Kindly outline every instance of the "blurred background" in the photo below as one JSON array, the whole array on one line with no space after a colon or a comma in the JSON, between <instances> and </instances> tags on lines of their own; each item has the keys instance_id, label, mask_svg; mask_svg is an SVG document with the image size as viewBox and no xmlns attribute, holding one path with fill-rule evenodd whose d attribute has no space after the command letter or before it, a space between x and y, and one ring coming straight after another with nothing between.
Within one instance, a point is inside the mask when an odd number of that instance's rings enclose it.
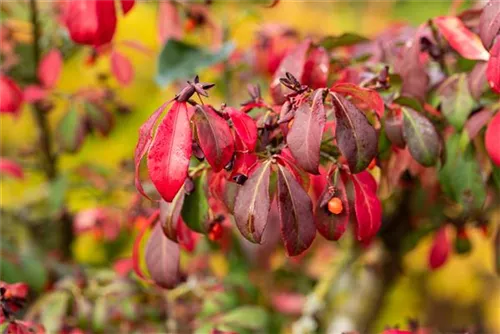
<instances>
[{"instance_id":1,"label":"blurred background","mask_svg":"<svg viewBox=\"0 0 500 334\"><path fill-rule=\"evenodd\" d=\"M91 47L75 47L62 29L58 28L52 1L39 1L41 28L49 36L42 39L43 50L58 48L63 52L64 60L61 75L54 89L57 93L47 117L50 129L57 129L70 104L65 96L96 87L106 87L115 94L108 106L113 116L113 127L104 131L92 131L72 154L60 154L58 177L48 182L37 164L34 148L38 139L37 128L29 105L25 104L17 117L0 117L1 156L20 162L25 176L21 179L1 175L1 254L0 279L8 283L26 282L30 289L26 317L40 322L55 332L79 328L86 332L161 332L168 328L176 328L173 332L191 332L182 324L195 321L198 328L214 320L219 312L248 307L246 317L266 317L267 329L249 327L252 332L291 332L291 328L336 333L355 328L365 328L378 333L388 326L408 329L412 322L423 323L447 333L464 329L485 333L500 333L500 281L494 271L492 236L475 230L469 232L473 251L464 255L453 255L443 267L436 271L428 271L428 255L432 237L425 238L404 257L404 271L381 300L373 290L382 289L370 265L379 255L376 250L366 253L355 265L345 269L352 256L347 239L337 244L318 240L306 259L287 259L281 250L273 252L266 269L253 264L243 246L241 252L233 252L208 244L200 245L195 252L182 254L182 264L190 269L203 267L204 279L193 281L168 295L161 290L133 279L124 280L119 261L130 257L133 241L151 205L138 197L133 184L133 155L139 127L155 109L177 92L182 82L161 87L156 81L157 59L162 47L157 1L138 2L128 15L119 18L113 45L132 62L134 76L126 86L109 74L111 65L108 56L93 57ZM210 8L210 19L221 25L223 39L235 43L235 58L256 46L257 35L270 24L279 24L297 32L300 36L333 35L352 32L371 38L397 23L416 26L435 16L458 12L478 4L471 1L282 1L271 9L260 3L245 1L214 1ZM13 37L16 51L23 60L21 66L27 71L34 66L23 58L33 40L28 3L21 1L1 1L2 50ZM246 82L239 82L227 89L222 81L220 65L200 72L201 80L218 84L209 98L214 106L226 100L230 89L230 103L238 104L246 100ZM183 26L186 41L212 48L212 32ZM58 245L65 232L58 222L67 214L74 219L69 258ZM265 83L270 79L262 76L256 79L249 77L248 83ZM55 135L55 143L65 140L60 138L71 134ZM7 30L15 32L13 36L4 37ZM266 314L262 314L255 306L264 307Z\"/></svg>"}]
</instances>

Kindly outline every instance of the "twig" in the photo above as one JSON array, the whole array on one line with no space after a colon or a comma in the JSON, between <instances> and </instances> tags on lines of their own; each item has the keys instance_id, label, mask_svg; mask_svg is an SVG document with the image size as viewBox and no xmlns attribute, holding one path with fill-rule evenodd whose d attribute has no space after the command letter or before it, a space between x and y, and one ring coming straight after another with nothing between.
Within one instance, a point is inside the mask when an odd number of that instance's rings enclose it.
<instances>
[{"instance_id":1,"label":"twig","mask_svg":"<svg viewBox=\"0 0 500 334\"><path fill-rule=\"evenodd\" d=\"M51 133L46 113L36 103L32 105L32 112L38 131L38 140L40 147L42 166L44 173L48 181L54 181L58 176L57 157L53 150L52 143ZM72 223L72 218L63 205L61 217L57 220L60 226L60 249L65 257L69 257L71 254L70 246L73 238ZM30 0L31 20L33 28L33 59L36 69L39 63L41 54L40 41L40 28L38 18L38 10L36 0ZM35 69L32 80L35 83L39 83Z\"/></svg>"}]
</instances>

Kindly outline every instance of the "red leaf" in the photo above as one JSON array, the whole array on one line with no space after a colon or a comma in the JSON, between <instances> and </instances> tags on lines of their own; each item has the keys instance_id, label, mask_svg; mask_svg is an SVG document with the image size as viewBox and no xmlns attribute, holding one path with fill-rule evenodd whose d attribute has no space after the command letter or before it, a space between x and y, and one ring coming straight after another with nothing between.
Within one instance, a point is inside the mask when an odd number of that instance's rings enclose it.
<instances>
[{"instance_id":1,"label":"red leaf","mask_svg":"<svg viewBox=\"0 0 500 334\"><path fill-rule=\"evenodd\" d=\"M493 115L491 111L486 109L484 109L474 114L469 118L465 124L465 128L468 134L470 139L474 139L479 133L482 128L486 125Z\"/></svg>"},{"instance_id":2,"label":"red leaf","mask_svg":"<svg viewBox=\"0 0 500 334\"><path fill-rule=\"evenodd\" d=\"M20 109L23 101L23 94L21 90L14 80L4 75L0 75L0 113L10 113L16 115Z\"/></svg>"},{"instance_id":3,"label":"red leaf","mask_svg":"<svg viewBox=\"0 0 500 334\"><path fill-rule=\"evenodd\" d=\"M237 137L246 147L250 151L254 151L256 145L257 139L257 127L254 120L246 114L234 108L228 108L225 108L230 118L233 123L233 127L236 133Z\"/></svg>"},{"instance_id":4,"label":"red leaf","mask_svg":"<svg viewBox=\"0 0 500 334\"><path fill-rule=\"evenodd\" d=\"M436 233L433 242L431 250L429 256L429 267L434 270L442 266L447 260L449 256L451 247L450 241L448 239L447 233L446 226L442 226Z\"/></svg>"},{"instance_id":5,"label":"red leaf","mask_svg":"<svg viewBox=\"0 0 500 334\"><path fill-rule=\"evenodd\" d=\"M322 236L329 240L338 240L344 233L350 218L350 209L344 182L338 174L337 181L334 185L333 192L330 185L326 185L322 194L318 200L318 205L316 209L315 220L316 228ZM335 196L340 199L342 203L343 209L339 214L333 214L328 211L328 201Z\"/></svg>"},{"instance_id":6,"label":"red leaf","mask_svg":"<svg viewBox=\"0 0 500 334\"><path fill-rule=\"evenodd\" d=\"M480 17L479 22L479 35L485 47L489 48L492 43L497 35L500 29L500 1L496 0L490 0L485 6Z\"/></svg>"},{"instance_id":7,"label":"red leaf","mask_svg":"<svg viewBox=\"0 0 500 334\"><path fill-rule=\"evenodd\" d=\"M195 249L197 242L198 238L198 234L191 230L185 223L182 218L181 216L178 220L177 227L178 244L185 250L190 253Z\"/></svg>"},{"instance_id":8,"label":"red leaf","mask_svg":"<svg viewBox=\"0 0 500 334\"><path fill-rule=\"evenodd\" d=\"M195 109L195 113L192 119L196 126L198 142L207 160L214 170L217 172L223 169L231 160L234 152L234 144L232 135L228 124L222 117L218 116L210 106L197 106Z\"/></svg>"},{"instance_id":9,"label":"red leaf","mask_svg":"<svg viewBox=\"0 0 500 334\"><path fill-rule=\"evenodd\" d=\"M351 175L355 192L354 207L356 215L357 224L356 227L357 239L360 241L367 241L376 235L381 225L382 213L381 203L376 194L376 182L371 174L365 171L360 173Z\"/></svg>"},{"instance_id":10,"label":"red leaf","mask_svg":"<svg viewBox=\"0 0 500 334\"><path fill-rule=\"evenodd\" d=\"M358 100L368 105L371 109L375 111L380 118L382 118L384 114L384 102L380 96L377 91L370 89L361 87L351 83L338 83L331 87L332 91L349 95Z\"/></svg>"},{"instance_id":11,"label":"red leaf","mask_svg":"<svg viewBox=\"0 0 500 334\"><path fill-rule=\"evenodd\" d=\"M123 12L124 15L126 15L133 7L135 3L135 0L121 0L121 5Z\"/></svg>"},{"instance_id":12,"label":"red leaf","mask_svg":"<svg viewBox=\"0 0 500 334\"><path fill-rule=\"evenodd\" d=\"M76 43L97 46L111 42L116 29L116 15L114 1L88 0L73 0L66 2L64 17L64 21L72 40Z\"/></svg>"},{"instance_id":13,"label":"red leaf","mask_svg":"<svg viewBox=\"0 0 500 334\"><path fill-rule=\"evenodd\" d=\"M38 66L37 73L38 78L41 84L45 87L50 89L54 87L59 79L62 67L63 60L62 55L60 51L56 49L52 49L42 58Z\"/></svg>"},{"instance_id":14,"label":"red leaf","mask_svg":"<svg viewBox=\"0 0 500 334\"><path fill-rule=\"evenodd\" d=\"M282 314L298 315L302 314L303 308L306 301L306 297L302 294L290 292L282 292L280 293L273 293L271 296L271 303L274 309Z\"/></svg>"},{"instance_id":15,"label":"red leaf","mask_svg":"<svg viewBox=\"0 0 500 334\"><path fill-rule=\"evenodd\" d=\"M158 36L161 43L162 43L169 39L181 39L183 34L183 30L177 8L173 1L159 1L158 24Z\"/></svg>"},{"instance_id":16,"label":"red leaf","mask_svg":"<svg viewBox=\"0 0 500 334\"><path fill-rule=\"evenodd\" d=\"M134 269L134 265L132 259L130 258L123 258L116 260L113 264L113 270L121 277L125 277Z\"/></svg>"},{"instance_id":17,"label":"red leaf","mask_svg":"<svg viewBox=\"0 0 500 334\"><path fill-rule=\"evenodd\" d=\"M260 243L265 228L268 220L268 215L270 208L269 185L271 166L271 162L266 160L260 167L256 169L242 187L240 187L237 193L234 206L234 215L237 226L243 236L250 241L256 243Z\"/></svg>"},{"instance_id":18,"label":"red leaf","mask_svg":"<svg viewBox=\"0 0 500 334\"><path fill-rule=\"evenodd\" d=\"M180 256L179 245L169 239L164 235L160 224L157 224L153 229L146 246L145 255L146 265L152 280L159 286L169 290L174 287L180 282L180 273L179 262Z\"/></svg>"},{"instance_id":19,"label":"red leaf","mask_svg":"<svg viewBox=\"0 0 500 334\"><path fill-rule=\"evenodd\" d=\"M135 166L135 185L138 191L146 198L151 199L145 193L140 180L140 164L142 159L146 153L149 149L151 145L153 137L153 129L157 121L161 115L164 110L172 101L168 101L158 108L146 121L139 129L139 136L137 144L135 150L134 158ZM177 101L173 108L179 108Z\"/></svg>"},{"instance_id":20,"label":"red leaf","mask_svg":"<svg viewBox=\"0 0 500 334\"><path fill-rule=\"evenodd\" d=\"M158 127L157 131L150 148L147 159L148 169L151 180L162 197L166 202L171 202L179 190L183 185L187 175L192 146L191 128L187 113L186 103L175 103Z\"/></svg>"},{"instance_id":21,"label":"red leaf","mask_svg":"<svg viewBox=\"0 0 500 334\"><path fill-rule=\"evenodd\" d=\"M330 58L327 51L322 47L317 47L311 51L307 60L304 67L304 72L302 78L302 83L314 89L321 88L325 87L327 83L329 67L330 63Z\"/></svg>"},{"instance_id":22,"label":"red leaf","mask_svg":"<svg viewBox=\"0 0 500 334\"><path fill-rule=\"evenodd\" d=\"M490 122L487 128L485 135L485 143L486 149L492 161L495 165L500 166L500 144L499 146L500 140L500 112L497 112L493 118Z\"/></svg>"},{"instance_id":23,"label":"red leaf","mask_svg":"<svg viewBox=\"0 0 500 334\"><path fill-rule=\"evenodd\" d=\"M441 33L451 46L454 49L464 58L475 60L483 60L487 61L489 57L487 50L484 47L479 37L469 30L458 17L442 16L434 19L433 21L436 25Z\"/></svg>"},{"instance_id":24,"label":"red leaf","mask_svg":"<svg viewBox=\"0 0 500 334\"><path fill-rule=\"evenodd\" d=\"M8 297L6 296L4 297L8 299L13 298L25 299L27 297L29 289L28 285L25 283L17 283L9 284L2 281L0 281L0 287L5 289L6 295L8 295Z\"/></svg>"},{"instance_id":25,"label":"red leaf","mask_svg":"<svg viewBox=\"0 0 500 334\"><path fill-rule=\"evenodd\" d=\"M296 111L294 121L287 136L287 142L291 152L295 159L298 165L306 171L313 174L318 174L321 141L326 121L326 116L323 103L326 90L320 89L315 92L311 107L307 102L300 105Z\"/></svg>"},{"instance_id":26,"label":"red leaf","mask_svg":"<svg viewBox=\"0 0 500 334\"><path fill-rule=\"evenodd\" d=\"M148 219L142 228L139 232L134 242L132 251L132 255L133 269L137 276L144 280L149 281L145 276L140 266L140 254L141 242L147 229L157 220L160 212L160 210L156 210Z\"/></svg>"},{"instance_id":27,"label":"red leaf","mask_svg":"<svg viewBox=\"0 0 500 334\"><path fill-rule=\"evenodd\" d=\"M278 175L277 188L278 186L277 200L281 229L281 233L288 256L295 256L300 254L310 247L316 235L316 231L312 209L312 202L308 195L287 169L283 165L278 165Z\"/></svg>"},{"instance_id":28,"label":"red leaf","mask_svg":"<svg viewBox=\"0 0 500 334\"><path fill-rule=\"evenodd\" d=\"M35 85L30 85L25 87L23 93L23 97L26 102L31 103L37 102L44 99L47 95L47 91L43 88L39 86Z\"/></svg>"},{"instance_id":29,"label":"red leaf","mask_svg":"<svg viewBox=\"0 0 500 334\"><path fill-rule=\"evenodd\" d=\"M270 91L274 101L277 104L283 104L285 101L285 94L289 93L290 90L281 86L280 78L284 78L287 72L291 73L294 77L298 79L302 78L304 71L304 66L306 61L306 57L311 41L307 39L285 56L274 74L272 82L270 86Z\"/></svg>"},{"instance_id":30,"label":"red leaf","mask_svg":"<svg viewBox=\"0 0 500 334\"><path fill-rule=\"evenodd\" d=\"M231 178L233 178L237 175L243 175L248 177L252 168L256 165L257 161L257 157L254 153L239 152L235 152L235 155L233 167L231 174Z\"/></svg>"},{"instance_id":31,"label":"red leaf","mask_svg":"<svg viewBox=\"0 0 500 334\"><path fill-rule=\"evenodd\" d=\"M335 112L337 122L336 127L336 135L338 146L342 154L347 160L350 169L352 173L357 173L362 171L367 168L370 163L377 153L377 147L378 143L377 134L375 130L368 121L365 115L350 102L346 99L336 93L332 93L333 98L332 100Z\"/></svg>"},{"instance_id":32,"label":"red leaf","mask_svg":"<svg viewBox=\"0 0 500 334\"><path fill-rule=\"evenodd\" d=\"M491 88L496 93L500 94L500 38L498 38L490 51L490 58L487 64L486 77Z\"/></svg>"},{"instance_id":33,"label":"red leaf","mask_svg":"<svg viewBox=\"0 0 500 334\"><path fill-rule=\"evenodd\" d=\"M132 65L129 59L116 51L113 51L111 55L111 70L113 74L119 83L125 86L129 84L133 80L134 74L134 70Z\"/></svg>"},{"instance_id":34,"label":"red leaf","mask_svg":"<svg viewBox=\"0 0 500 334\"><path fill-rule=\"evenodd\" d=\"M7 174L13 177L18 179L22 179L24 178L24 174L21 166L15 162L11 160L3 158L0 158L0 174Z\"/></svg>"}]
</instances>

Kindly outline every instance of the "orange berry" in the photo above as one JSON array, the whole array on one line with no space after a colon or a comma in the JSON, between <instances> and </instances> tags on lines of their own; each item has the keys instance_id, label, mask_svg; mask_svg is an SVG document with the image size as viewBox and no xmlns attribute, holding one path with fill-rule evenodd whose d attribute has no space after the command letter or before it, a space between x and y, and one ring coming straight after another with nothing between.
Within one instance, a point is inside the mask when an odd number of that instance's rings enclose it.
<instances>
[{"instance_id":1,"label":"orange berry","mask_svg":"<svg viewBox=\"0 0 500 334\"><path fill-rule=\"evenodd\" d=\"M214 222L210 229L208 233L208 236L209 240L214 241L221 239L223 232L223 228L221 224L217 222Z\"/></svg>"},{"instance_id":2,"label":"orange berry","mask_svg":"<svg viewBox=\"0 0 500 334\"><path fill-rule=\"evenodd\" d=\"M376 160L377 159L373 158L368 167L368 169L372 170L376 165Z\"/></svg>"},{"instance_id":3,"label":"orange berry","mask_svg":"<svg viewBox=\"0 0 500 334\"><path fill-rule=\"evenodd\" d=\"M190 18L188 18L185 22L184 28L186 32L190 32L194 30L196 26L196 23L194 19Z\"/></svg>"},{"instance_id":4,"label":"orange berry","mask_svg":"<svg viewBox=\"0 0 500 334\"><path fill-rule=\"evenodd\" d=\"M341 200L337 197L333 197L328 203L328 211L334 214L340 214L343 210L343 205Z\"/></svg>"}]
</instances>

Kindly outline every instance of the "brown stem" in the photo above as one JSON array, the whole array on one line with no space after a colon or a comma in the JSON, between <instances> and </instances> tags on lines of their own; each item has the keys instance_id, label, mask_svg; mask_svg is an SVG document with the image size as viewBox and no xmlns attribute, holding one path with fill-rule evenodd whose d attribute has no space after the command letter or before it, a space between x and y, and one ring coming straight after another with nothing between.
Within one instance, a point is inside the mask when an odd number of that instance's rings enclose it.
<instances>
[{"instance_id":1,"label":"brown stem","mask_svg":"<svg viewBox=\"0 0 500 334\"><path fill-rule=\"evenodd\" d=\"M44 111L35 103L32 108L33 114L38 130L38 140L40 147L43 170L48 180L54 180L58 174L57 167L57 158L52 149L51 133L45 111ZM36 69L40 59L40 47L39 43L40 39L40 28L38 22L38 12L36 0L30 0L31 14L31 20L33 27L33 33L34 37L33 46L33 56ZM33 82L39 83L35 72L33 76Z\"/></svg>"},{"instance_id":2,"label":"brown stem","mask_svg":"<svg viewBox=\"0 0 500 334\"><path fill-rule=\"evenodd\" d=\"M32 112L38 131L38 140L40 151L40 157L45 176L49 182L55 180L58 176L57 156L53 149L51 132L46 113L36 102L32 106ZM67 259L71 254L70 246L73 238L72 225L72 217L63 205L61 217L57 220L60 226L60 250ZM30 0L31 17L31 21L33 28L33 59L36 69L39 63L41 54L40 41L40 28L38 18L38 10L36 0ZM35 83L39 83L35 69L32 80Z\"/></svg>"}]
</instances>

